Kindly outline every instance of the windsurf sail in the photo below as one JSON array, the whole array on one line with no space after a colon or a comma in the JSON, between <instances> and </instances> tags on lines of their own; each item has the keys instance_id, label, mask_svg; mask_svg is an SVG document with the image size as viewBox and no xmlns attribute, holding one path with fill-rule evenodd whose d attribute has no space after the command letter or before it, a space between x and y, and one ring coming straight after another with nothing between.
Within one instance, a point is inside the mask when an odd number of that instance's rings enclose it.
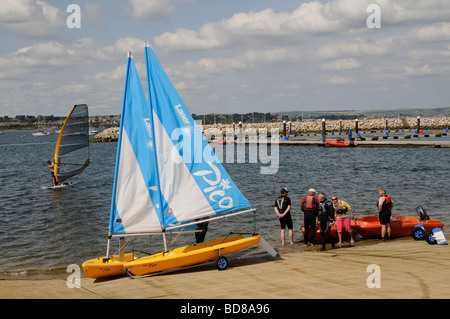
<instances>
[{"instance_id":1,"label":"windsurf sail","mask_svg":"<svg viewBox=\"0 0 450 319\"><path fill-rule=\"evenodd\" d=\"M84 104L74 106L65 121L62 127L56 144L54 160L55 165L54 172L56 179L56 181L60 183L82 172L89 164L89 125L88 106Z\"/></svg>"},{"instance_id":2,"label":"windsurf sail","mask_svg":"<svg viewBox=\"0 0 450 319\"><path fill-rule=\"evenodd\" d=\"M160 63L150 47L146 45L145 52L149 101L145 96L132 55L128 56L121 121L119 135L110 219L110 234L127 234L159 232L178 228L191 221L209 217L248 210L251 205L234 183L217 158L187 109Z\"/></svg>"}]
</instances>

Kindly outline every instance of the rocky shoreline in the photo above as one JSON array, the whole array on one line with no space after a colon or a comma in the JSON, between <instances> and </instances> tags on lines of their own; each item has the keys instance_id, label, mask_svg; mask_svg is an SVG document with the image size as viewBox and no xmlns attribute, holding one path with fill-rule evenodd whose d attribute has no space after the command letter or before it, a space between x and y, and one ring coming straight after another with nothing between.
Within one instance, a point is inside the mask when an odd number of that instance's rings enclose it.
<instances>
[{"instance_id":1,"label":"rocky shoreline","mask_svg":"<svg viewBox=\"0 0 450 319\"><path fill-rule=\"evenodd\" d=\"M340 128L344 133L350 129L355 130L357 121L359 131L382 131L386 129L391 131L396 130L416 130L420 119L420 129L431 130L445 129L449 128L450 117L425 117L419 119L417 118L377 119L347 120L329 120L325 121L326 129L327 132L338 132ZM322 120L314 120L312 121L299 121L286 123L286 129L295 135L307 133L320 133L322 130ZM255 129L257 133L260 129L266 129L270 133L272 129L278 129L281 135L283 131L284 123L278 122L274 123L246 123L242 124L242 130ZM113 127L103 131L90 140L92 142L114 142L118 141L119 127ZM233 124L218 124L214 125L204 125L202 128L204 132L213 129L217 129L221 131L223 136L233 128ZM237 131L239 124L235 124L234 127Z\"/></svg>"}]
</instances>

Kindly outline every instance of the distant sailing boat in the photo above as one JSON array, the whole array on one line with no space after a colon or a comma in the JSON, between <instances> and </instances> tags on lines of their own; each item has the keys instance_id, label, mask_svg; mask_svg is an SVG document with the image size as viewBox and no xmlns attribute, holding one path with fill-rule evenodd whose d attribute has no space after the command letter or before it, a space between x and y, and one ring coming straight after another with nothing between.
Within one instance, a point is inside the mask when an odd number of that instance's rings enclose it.
<instances>
[{"instance_id":1,"label":"distant sailing boat","mask_svg":"<svg viewBox=\"0 0 450 319\"><path fill-rule=\"evenodd\" d=\"M111 207L107 252L105 257L91 259L82 264L87 276L93 278L120 275L126 273L133 277L216 259L218 269L225 269L228 263L224 255L261 243L271 254L276 255L275 251L258 235L247 237L235 235L211 241L167 251L166 234L190 225L255 211L234 183L214 154L150 47L146 45L145 49L149 103L147 101L133 59L130 52L128 58L114 182ZM123 247L123 237L147 235L163 234L164 252L139 258L132 253L125 255ZM121 238L119 255L110 255L111 238Z\"/></svg>"},{"instance_id":2,"label":"distant sailing boat","mask_svg":"<svg viewBox=\"0 0 450 319\"><path fill-rule=\"evenodd\" d=\"M43 129L40 129L39 126L39 120L38 122L38 131L36 132L32 132L32 135L35 136L44 136L52 134L50 132ZM44 128L45 126L45 116L44 118Z\"/></svg>"},{"instance_id":3,"label":"distant sailing boat","mask_svg":"<svg viewBox=\"0 0 450 319\"><path fill-rule=\"evenodd\" d=\"M78 174L85 170L89 164L89 122L88 107L85 103L79 105L75 105L67 117L60 131L58 139L56 144L54 158L54 174L57 182L61 183ZM63 186L68 184L62 184Z\"/></svg>"}]
</instances>

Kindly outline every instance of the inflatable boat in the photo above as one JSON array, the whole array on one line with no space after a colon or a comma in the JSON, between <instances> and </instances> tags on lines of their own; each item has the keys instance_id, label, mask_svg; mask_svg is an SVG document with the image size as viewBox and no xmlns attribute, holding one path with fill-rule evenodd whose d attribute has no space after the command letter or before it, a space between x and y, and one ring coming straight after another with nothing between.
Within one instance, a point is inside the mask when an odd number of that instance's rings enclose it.
<instances>
[{"instance_id":1,"label":"inflatable boat","mask_svg":"<svg viewBox=\"0 0 450 319\"><path fill-rule=\"evenodd\" d=\"M397 216L392 216L390 221L391 231L391 237L406 237L411 236L413 231L417 225L422 225L426 232L427 232L436 228L443 228L444 224L440 221L435 219L430 219L425 210L419 205L416 210L420 218L415 217ZM351 221L352 230L360 235L363 239L376 238L381 238L381 225L377 216L371 216L365 216ZM338 238L336 226L331 226L330 234L334 239ZM315 242L319 243L321 242L320 231L316 225ZM342 233L344 241L350 237L344 227L344 229ZM301 229L304 235L303 224Z\"/></svg>"},{"instance_id":2,"label":"inflatable boat","mask_svg":"<svg viewBox=\"0 0 450 319\"><path fill-rule=\"evenodd\" d=\"M340 139L336 139L338 140L327 140L327 146L336 147L353 147L358 145L352 141L348 142L344 142L344 140Z\"/></svg>"}]
</instances>

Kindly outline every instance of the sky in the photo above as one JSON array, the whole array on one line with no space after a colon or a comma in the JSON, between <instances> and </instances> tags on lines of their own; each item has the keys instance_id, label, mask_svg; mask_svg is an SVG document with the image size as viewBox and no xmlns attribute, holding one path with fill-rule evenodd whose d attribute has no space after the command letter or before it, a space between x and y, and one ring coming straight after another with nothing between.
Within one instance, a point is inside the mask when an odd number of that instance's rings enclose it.
<instances>
[{"instance_id":1,"label":"sky","mask_svg":"<svg viewBox=\"0 0 450 319\"><path fill-rule=\"evenodd\" d=\"M91 115L111 115L121 113L127 52L131 50L145 91L146 85L144 41L148 41L191 113L197 114L296 111L371 110L384 109L450 107L450 0L338 0L316 1L280 0L124 0L81 1L73 0L1 0L0 5L0 116L33 115L66 116L74 104L87 103ZM79 7L79 15L70 7L72 3Z\"/></svg>"}]
</instances>

